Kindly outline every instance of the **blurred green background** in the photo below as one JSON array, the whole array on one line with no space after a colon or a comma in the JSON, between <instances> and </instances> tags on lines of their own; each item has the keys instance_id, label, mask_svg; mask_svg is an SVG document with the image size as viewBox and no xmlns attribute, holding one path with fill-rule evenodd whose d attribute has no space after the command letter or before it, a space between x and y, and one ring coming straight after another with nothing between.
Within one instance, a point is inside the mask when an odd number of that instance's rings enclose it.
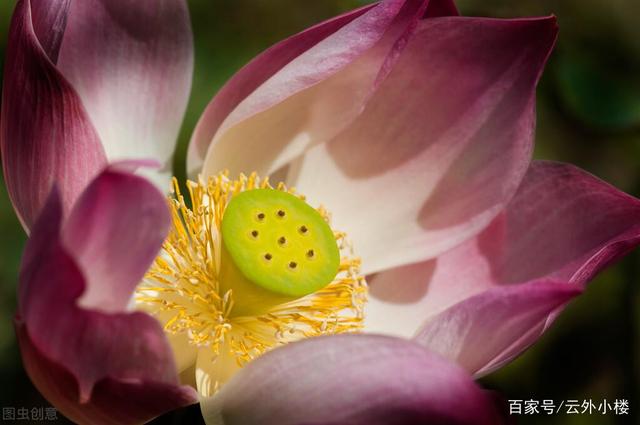
<instances>
[{"instance_id":1,"label":"blurred green background","mask_svg":"<svg viewBox=\"0 0 640 425\"><path fill-rule=\"evenodd\" d=\"M536 157L571 162L610 182L626 192L640 197L640 17L640 0L459 0L458 5L464 15L507 17L556 14L560 25L560 39L539 87ZM588 291L568 308L555 325L535 346L510 365L481 381L485 386L499 391L508 399L591 399L596 400L630 399L630 416L586 415L520 416L518 424L639 424L640 364L640 255L636 252L604 273L592 283ZM202 110L220 87L237 69L259 52L275 42L312 24L368 2L360 0L190 0L196 48L196 62L193 92L175 161L176 174L183 176L185 151L190 134ZM15 311L17 274L25 236L12 210L4 185L0 185L0 384L0 407L38 407L47 405L30 383L23 370L12 327L12 317ZM3 1L0 5L0 60L4 59L8 26L14 1ZM192 409L161 418L156 423L197 423L197 410Z\"/></svg>"}]
</instances>

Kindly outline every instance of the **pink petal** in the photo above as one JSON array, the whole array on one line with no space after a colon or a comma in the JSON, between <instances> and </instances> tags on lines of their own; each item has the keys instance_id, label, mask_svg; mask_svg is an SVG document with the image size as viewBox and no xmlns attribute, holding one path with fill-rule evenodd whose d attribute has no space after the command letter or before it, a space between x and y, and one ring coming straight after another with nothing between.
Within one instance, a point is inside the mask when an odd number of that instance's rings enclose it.
<instances>
[{"instance_id":1,"label":"pink petal","mask_svg":"<svg viewBox=\"0 0 640 425\"><path fill-rule=\"evenodd\" d=\"M50 360L35 347L28 334L25 326L18 324L16 330L24 364L29 376L41 393L68 418L79 424L110 425L139 424L171 410L194 403L196 399L193 388L159 382L147 381L125 380L106 378L96 383L93 389L91 399L85 403L79 403L78 385L73 375L59 364Z\"/></svg>"},{"instance_id":2,"label":"pink petal","mask_svg":"<svg viewBox=\"0 0 640 425\"><path fill-rule=\"evenodd\" d=\"M35 2L32 16L31 1L21 0L17 4L11 23L5 67L0 125L0 140L5 180L11 200L25 228L30 228L44 204L54 182L59 187L64 211L68 211L71 205L88 183L104 166L106 159L101 144L77 94L72 87L56 68L55 63L65 21L65 12L68 1Z\"/></svg>"},{"instance_id":3,"label":"pink petal","mask_svg":"<svg viewBox=\"0 0 640 425\"><path fill-rule=\"evenodd\" d=\"M480 235L434 260L382 273L371 280L371 297L368 306L367 331L410 336L426 321L417 338L432 349L460 363L471 372L484 374L500 366L521 352L538 338L570 299L578 294L597 273L640 243L640 202L592 176L570 165L548 162L534 162L512 202Z\"/></svg>"},{"instance_id":4,"label":"pink petal","mask_svg":"<svg viewBox=\"0 0 640 425\"><path fill-rule=\"evenodd\" d=\"M78 200L66 222L63 231L64 246L75 260L85 276L86 289L79 302L82 306L109 312L121 311L125 309L133 292L157 254L169 230L170 218L163 195L148 182L127 172L119 171L124 165L117 165L105 171L92 183Z\"/></svg>"},{"instance_id":5,"label":"pink petal","mask_svg":"<svg viewBox=\"0 0 640 425\"><path fill-rule=\"evenodd\" d=\"M555 18L503 20L448 17L420 21L418 28L388 76L375 93L360 116L344 131L330 142L314 147L289 169L289 182L308 196L311 202L322 203L332 212L335 227L348 233L363 261L363 271L370 273L435 257L481 231L504 207L514 194L529 164L533 142L535 87L542 69L555 41L557 31Z\"/></svg>"},{"instance_id":6,"label":"pink petal","mask_svg":"<svg viewBox=\"0 0 640 425\"><path fill-rule=\"evenodd\" d=\"M428 8L425 14L425 18L430 18L448 16L458 16L459 14L458 10L455 4L454 0L441 0L437 1L431 0Z\"/></svg>"},{"instance_id":7,"label":"pink petal","mask_svg":"<svg viewBox=\"0 0 640 425\"><path fill-rule=\"evenodd\" d=\"M268 353L246 366L225 385L216 396L201 401L204 419L208 424L245 425L332 424L336 425L445 424L496 424L503 423L489 395L478 388L465 372L413 343L401 339L358 334L315 338L291 344Z\"/></svg>"},{"instance_id":8,"label":"pink petal","mask_svg":"<svg viewBox=\"0 0 640 425\"><path fill-rule=\"evenodd\" d=\"M373 6L366 6L316 25L275 45L258 56L236 73L230 81L223 87L209 104L201 117L189 145L187 170L192 174L199 172L208 148L216 132L224 120L235 107L245 98L287 64L325 38L367 11Z\"/></svg>"},{"instance_id":9,"label":"pink petal","mask_svg":"<svg viewBox=\"0 0 640 425\"><path fill-rule=\"evenodd\" d=\"M375 87L383 80L404 47L407 39L415 29L416 22L425 14L429 1L389 0L378 3L375 7L362 9L319 25L282 43L266 52L241 73L237 80L233 80L223 96L215 99L203 121L196 135L194 149L199 149L213 138L202 169L205 174L214 174L224 169L230 170L232 174L255 171L265 175L274 172L311 146L332 138L358 115ZM246 94L258 84L262 84L245 98ZM292 54L283 56L283 48ZM226 115L223 124L218 123ZM231 105L236 108L229 113Z\"/></svg>"},{"instance_id":10,"label":"pink petal","mask_svg":"<svg viewBox=\"0 0 640 425\"><path fill-rule=\"evenodd\" d=\"M483 375L498 368L514 358L537 340L544 330L547 317L562 309L570 300L581 293L581 289L564 282L537 280L526 283L493 288L453 306L426 323L418 332L414 339L426 347L454 361L471 373L478 375Z\"/></svg>"},{"instance_id":11,"label":"pink petal","mask_svg":"<svg viewBox=\"0 0 640 425\"><path fill-rule=\"evenodd\" d=\"M69 10L67 27L60 51L59 67L78 92L98 132L110 161L126 158L151 157L163 163L162 178L155 179L167 190L171 167L171 159L190 92L193 67L193 42L187 5L185 0L166 0L159 3L155 0L85 0L72 2Z\"/></svg>"},{"instance_id":12,"label":"pink petal","mask_svg":"<svg viewBox=\"0 0 640 425\"><path fill-rule=\"evenodd\" d=\"M78 306L78 300L86 290L91 307L103 300L108 310L115 310L118 297L107 297L105 288L95 289L91 285L117 284L112 280L94 276L94 272L104 271L102 264L98 263L95 271L85 261L95 254L91 253L80 261L90 279L86 281L76 259L71 256L64 245L81 240L74 232L73 226L85 223L85 231L98 237L97 243L84 243L88 250L94 252L104 239L105 233L125 230L137 234L157 251L161 242L148 237L144 229L139 233L138 226L145 228L144 220L150 218L148 208L153 204L145 201L156 195L162 201L162 195L152 188L140 177L123 178L108 171L87 189L90 193L83 195L78 205L79 211L99 216L81 219L71 214L72 220L64 228L69 234L63 244L61 232L62 211L57 191L53 192L34 228L25 252L20 279L17 323L27 337L22 339L23 350L33 349L26 361L35 363L26 366L34 377L34 382L47 395L53 393L52 402L62 400L57 407L64 413L73 416L79 408L83 414L92 415L92 406L85 413L84 406L120 404L126 400L125 393L113 394L117 391L126 391L143 400L148 396L141 393L146 387L156 394L164 388L167 392L165 405L159 406L147 400L148 407L139 406L149 418L169 409L196 401L192 389L180 388L171 350L159 323L149 315L142 313L113 312L107 313ZM121 205L122 209L131 208L139 212L137 223L132 221L132 214L123 213L120 218L128 223L128 229L112 215L112 203L120 201L119 194L128 190L136 190L143 203ZM43 358L63 369L75 383L75 392L69 392L70 386L65 381L56 384L53 377L41 377L47 366L37 363ZM136 271L129 270L129 276L117 270L119 263L112 263L114 270L127 278L132 278ZM111 243L104 243L105 249L121 248ZM152 248L139 246L144 254ZM90 226L107 226L99 231ZM118 294L123 293L121 288L113 287ZM126 413L130 408L121 406ZM121 413L111 413L117 417ZM107 257L113 254L104 252Z\"/></svg>"}]
</instances>

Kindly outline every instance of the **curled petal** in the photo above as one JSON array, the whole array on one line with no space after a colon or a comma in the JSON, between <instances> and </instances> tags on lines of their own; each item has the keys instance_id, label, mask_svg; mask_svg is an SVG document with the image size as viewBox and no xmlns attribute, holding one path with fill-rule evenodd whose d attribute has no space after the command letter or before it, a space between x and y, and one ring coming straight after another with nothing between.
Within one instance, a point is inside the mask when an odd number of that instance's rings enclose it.
<instances>
[{"instance_id":1,"label":"curled petal","mask_svg":"<svg viewBox=\"0 0 640 425\"><path fill-rule=\"evenodd\" d=\"M106 170L92 183L78 200L66 222L63 231L64 246L84 272L86 288L80 301L81 305L103 311L121 311L125 309L135 288L156 256L169 229L170 218L164 198L150 183L127 172L120 171L125 165L117 164Z\"/></svg>"},{"instance_id":2,"label":"curled petal","mask_svg":"<svg viewBox=\"0 0 640 425\"><path fill-rule=\"evenodd\" d=\"M369 96L385 77L431 3L425 0L385 0L372 7L361 9L321 24L274 47L253 62L234 79L212 103L200 124L194 140L194 149L202 150L202 146L210 143L203 166L203 174L214 174L226 168L234 173L256 171L264 175L277 171L289 161L315 144L331 139L360 113ZM240 98L256 86L246 98Z\"/></svg>"},{"instance_id":3,"label":"curled petal","mask_svg":"<svg viewBox=\"0 0 640 425\"><path fill-rule=\"evenodd\" d=\"M367 331L407 336L417 333L416 339L428 347L461 364L472 373L485 374L505 363L528 347L545 331L568 301L583 291L587 282L605 267L621 257L640 242L640 201L570 165L550 162L534 162L512 202L480 235L434 260L385 272L373 278L369 305Z\"/></svg>"},{"instance_id":4,"label":"curled petal","mask_svg":"<svg viewBox=\"0 0 640 425\"><path fill-rule=\"evenodd\" d=\"M193 42L186 0L84 0L72 2L68 12L67 26L60 50L59 68L77 90L100 137L110 161L143 157L154 158L163 164L162 171L153 170L146 172L167 191L171 171L171 159L190 92L193 68Z\"/></svg>"},{"instance_id":5,"label":"curled petal","mask_svg":"<svg viewBox=\"0 0 640 425\"><path fill-rule=\"evenodd\" d=\"M131 203L119 206L138 212L138 220L150 219L148 208L153 204L165 209L162 195L141 177L121 176L108 169L90 185L78 204L78 212L72 211L69 222L62 227L62 211L57 190L53 191L34 228L26 249L20 277L17 323L23 349L34 364L26 364L35 384L54 402L59 401L61 412L73 418L79 409L82 415L109 414L103 407L125 402L129 393L148 405L135 407L148 419L170 409L195 402L193 390L180 387L170 347L158 322L144 312L129 313L124 311L124 291L139 270L128 261L123 264L125 271L117 271L118 263L111 264L116 271L113 277L123 277L122 283L104 276L93 276L107 271L98 254L118 260L110 250L121 247L106 235L111 232L125 230L140 238L138 249L145 253L159 249L162 240L150 236L144 224L132 221L133 213L118 215L113 213L114 204L118 203L121 192L128 198L135 191L142 204ZM37 363L41 359L46 359L68 375L59 385L42 373L47 367ZM150 387L151 394L166 391L163 405L153 404L142 391ZM95 242L84 240L77 234L76 225L85 225L84 231L95 236ZM118 413L112 413L112 420L99 417L84 421L91 423L118 423ZM86 248L87 252L76 259L67 244ZM156 220L156 224L167 229L169 217L161 215L166 221ZM79 306L79 299L86 294L85 306ZM68 382L73 380L75 392L70 392ZM154 196L160 200L156 203L149 202ZM109 295L110 288L118 295ZM88 217L75 216L84 212ZM96 260L94 271L91 259ZM83 272L92 279L84 279Z\"/></svg>"},{"instance_id":6,"label":"curled petal","mask_svg":"<svg viewBox=\"0 0 640 425\"><path fill-rule=\"evenodd\" d=\"M476 386L469 376L460 369L412 342L388 337L364 335L343 335L315 338L291 344L268 353L246 366L226 384L215 396L201 401L204 419L209 424L276 425L303 424L366 425L413 424L422 423L447 425L496 424L503 423L490 396Z\"/></svg>"},{"instance_id":7,"label":"curled petal","mask_svg":"<svg viewBox=\"0 0 640 425\"><path fill-rule=\"evenodd\" d=\"M17 324L16 331L24 365L29 376L41 393L68 418L79 424L106 425L139 424L163 413L195 402L196 396L192 388L161 382L107 378L97 382L92 391L91 399L84 403L79 403L79 398L77 382L72 374L59 364L52 361L35 347L28 334L25 326Z\"/></svg>"},{"instance_id":8,"label":"curled petal","mask_svg":"<svg viewBox=\"0 0 640 425\"><path fill-rule=\"evenodd\" d=\"M307 195L311 202L322 203L332 212L335 227L347 231L363 261L363 272L370 273L435 257L480 232L504 207L513 196L528 167L533 144L535 85L556 39L557 29L554 17L510 20L447 17L422 20L388 76L380 85L356 120L332 140L314 147L290 166L288 182Z\"/></svg>"},{"instance_id":9,"label":"curled petal","mask_svg":"<svg viewBox=\"0 0 640 425\"><path fill-rule=\"evenodd\" d=\"M103 149L96 133L75 90L55 66L60 42L66 21L65 16L69 1L34 2L33 8L30 0L22 0L17 3L12 20L6 58L2 98L2 115L0 119L0 141L5 179L11 200L25 228L30 228L41 210L54 183L59 187L63 210L68 211L73 202L89 182L104 166L106 159Z\"/></svg>"}]
</instances>

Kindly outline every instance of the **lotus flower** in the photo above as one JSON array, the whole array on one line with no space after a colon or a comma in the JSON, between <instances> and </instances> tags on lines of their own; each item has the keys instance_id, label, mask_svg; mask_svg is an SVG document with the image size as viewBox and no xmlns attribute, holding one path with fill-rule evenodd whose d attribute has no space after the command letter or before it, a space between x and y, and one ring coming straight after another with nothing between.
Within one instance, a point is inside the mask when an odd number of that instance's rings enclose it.
<instances>
[{"instance_id":1,"label":"lotus flower","mask_svg":"<svg viewBox=\"0 0 640 425\"><path fill-rule=\"evenodd\" d=\"M640 201L567 164L531 161L534 131L535 86L557 36L554 17L503 20L459 17L451 0L386 0L323 22L268 49L239 71L211 102L200 119L189 148L188 167L193 177L184 196L177 182L167 204L171 156L189 93L193 61L191 28L185 1L20 0L13 15L5 67L0 134L5 181L17 214L30 235L21 269L16 329L27 373L44 396L76 423L135 424L200 400L204 419L210 424L388 424L392 423L495 424L501 421L499 408L472 380L505 364L531 345L598 272L633 248L640 238Z\"/></svg>"}]
</instances>

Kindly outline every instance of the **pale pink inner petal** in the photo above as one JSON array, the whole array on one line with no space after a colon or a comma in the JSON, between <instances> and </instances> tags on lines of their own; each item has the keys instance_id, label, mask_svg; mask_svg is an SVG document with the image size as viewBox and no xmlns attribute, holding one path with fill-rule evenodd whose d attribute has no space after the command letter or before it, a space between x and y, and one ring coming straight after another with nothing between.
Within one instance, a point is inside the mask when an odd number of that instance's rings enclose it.
<instances>
[{"instance_id":1,"label":"pale pink inner petal","mask_svg":"<svg viewBox=\"0 0 640 425\"><path fill-rule=\"evenodd\" d=\"M454 17L423 20L393 69L356 120L330 142L316 146L290 167L288 182L307 195L311 203L323 203L332 213L336 228L347 231L363 261L363 270L369 273L434 257L481 231L512 197L529 163L533 140L535 84L556 37L555 19L551 18L520 20L496 20Z\"/></svg>"},{"instance_id":2,"label":"pale pink inner petal","mask_svg":"<svg viewBox=\"0 0 640 425\"><path fill-rule=\"evenodd\" d=\"M264 174L272 173L311 146L329 140L357 116L378 80L383 79L395 57L393 53L405 46L398 41L408 36L413 28L410 24L419 18L426 7L426 2L386 1L369 10L294 59L242 101L226 119L211 143L203 168L203 174L213 174L227 168L232 174L255 171Z\"/></svg>"},{"instance_id":3,"label":"pale pink inner petal","mask_svg":"<svg viewBox=\"0 0 640 425\"><path fill-rule=\"evenodd\" d=\"M171 172L171 158L189 95L193 68L192 37L187 7L184 0L84 0L72 2L59 57L59 67L78 92L101 139L109 160L150 157L164 164L162 170L150 170L145 172L166 190Z\"/></svg>"},{"instance_id":4,"label":"pale pink inner petal","mask_svg":"<svg viewBox=\"0 0 640 425\"><path fill-rule=\"evenodd\" d=\"M244 99L291 61L319 42L374 6L370 5L347 13L316 25L273 46L255 58L235 74L232 78L216 95L209 104L200 119L189 144L187 160L187 170L190 175L195 176L200 172L209 146L223 121L235 108Z\"/></svg>"}]
</instances>

